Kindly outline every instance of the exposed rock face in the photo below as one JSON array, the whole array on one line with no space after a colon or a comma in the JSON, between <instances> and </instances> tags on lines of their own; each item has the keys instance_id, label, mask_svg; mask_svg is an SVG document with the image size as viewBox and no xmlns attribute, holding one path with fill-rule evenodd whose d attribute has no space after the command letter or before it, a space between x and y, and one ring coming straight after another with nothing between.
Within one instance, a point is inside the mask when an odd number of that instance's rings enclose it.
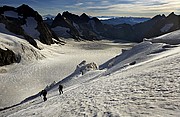
<instances>
[{"instance_id":1,"label":"exposed rock face","mask_svg":"<svg viewBox=\"0 0 180 117\"><path fill-rule=\"evenodd\" d=\"M7 30L8 30L13 33L17 35L21 35L22 36L32 45L37 48L38 48L36 41L31 37L25 33L20 24L17 20L12 21L7 19L5 16L1 15L0 16L0 23L6 24L5 25Z\"/></svg>"},{"instance_id":2,"label":"exposed rock face","mask_svg":"<svg viewBox=\"0 0 180 117\"><path fill-rule=\"evenodd\" d=\"M14 63L19 63L21 59L21 56L17 55L12 51L8 49L6 50L4 50L0 48L0 66L8 65Z\"/></svg>"},{"instance_id":3,"label":"exposed rock face","mask_svg":"<svg viewBox=\"0 0 180 117\"><path fill-rule=\"evenodd\" d=\"M54 43L55 42L51 39L53 38L57 40L58 41L60 41L56 34L51 31L43 21L42 17L39 15L37 11L35 11L27 5L22 4L24 5L21 6L16 8L7 6L0 7L0 23L2 23L6 25L6 29L15 34L23 36L28 42L37 48L38 48L36 41L33 39L37 39L41 41L42 43L47 44L49 45Z\"/></svg>"},{"instance_id":4,"label":"exposed rock face","mask_svg":"<svg viewBox=\"0 0 180 117\"><path fill-rule=\"evenodd\" d=\"M67 18L63 16L59 13L55 18L52 24L52 28L55 28L57 26L64 27L68 29L70 29L66 32L70 34L72 38L79 39L80 35L77 28L73 26L73 22L70 20L75 19L76 19L76 16L72 16L72 19L71 16L66 13L62 14L64 15L70 18L70 19Z\"/></svg>"},{"instance_id":5,"label":"exposed rock face","mask_svg":"<svg viewBox=\"0 0 180 117\"><path fill-rule=\"evenodd\" d=\"M88 23L89 19L90 20L89 16L87 16L84 12L80 17L80 19L79 23Z\"/></svg>"},{"instance_id":6,"label":"exposed rock face","mask_svg":"<svg viewBox=\"0 0 180 117\"><path fill-rule=\"evenodd\" d=\"M43 23L43 19L42 18L38 13L39 12L35 11L27 5L23 5L17 8L18 13L23 14L23 16L27 18L28 17L34 17L38 24L37 23L37 28L36 28L39 32L40 33L39 38L42 43L47 44L49 45L54 43L52 39L53 38L55 38L58 42L59 40L59 39L56 35L52 34L52 31L48 28L46 24Z\"/></svg>"},{"instance_id":7,"label":"exposed rock face","mask_svg":"<svg viewBox=\"0 0 180 117\"><path fill-rule=\"evenodd\" d=\"M58 27L63 27L69 29L69 30L65 31L71 35L71 37L77 39L77 40L80 39L95 40L100 39L100 35L97 34L96 30L96 26L99 26L95 24L97 22L93 20L95 19L94 18L90 18L84 13L80 16L70 13L66 11L65 13L64 11L62 15L59 13L55 18L53 22L51 27L54 28L60 26ZM91 22L94 21L93 23Z\"/></svg>"}]
</instances>

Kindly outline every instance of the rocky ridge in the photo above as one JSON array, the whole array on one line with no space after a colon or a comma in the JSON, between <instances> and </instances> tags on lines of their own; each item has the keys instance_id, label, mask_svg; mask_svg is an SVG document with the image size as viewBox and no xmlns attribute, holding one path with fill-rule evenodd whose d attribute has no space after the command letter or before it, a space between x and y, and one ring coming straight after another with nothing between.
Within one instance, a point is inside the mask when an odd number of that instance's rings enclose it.
<instances>
[{"instance_id":1,"label":"rocky ridge","mask_svg":"<svg viewBox=\"0 0 180 117\"><path fill-rule=\"evenodd\" d=\"M136 25L124 24L114 25L104 24L97 18L95 17L91 18L86 14L84 13L80 16L70 13L67 11L62 14L61 16L60 12L55 18L52 23L51 27L58 35L64 37L58 32L63 31L65 32L63 34L67 33L66 34L67 38L68 36L76 39L97 40L106 38L107 39L112 39L117 41L122 40L135 42L139 42L143 41L144 38L151 38L153 37L162 35L176 30L180 29L180 16L173 13L173 12L169 15L168 16L162 15L158 15L147 21L135 24Z\"/></svg>"}]
</instances>

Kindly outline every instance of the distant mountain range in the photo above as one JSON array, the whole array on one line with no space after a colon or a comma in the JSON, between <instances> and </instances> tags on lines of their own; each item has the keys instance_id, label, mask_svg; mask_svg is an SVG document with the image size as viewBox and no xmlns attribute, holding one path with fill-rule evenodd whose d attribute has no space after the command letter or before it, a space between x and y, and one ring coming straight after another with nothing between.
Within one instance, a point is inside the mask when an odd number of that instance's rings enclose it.
<instances>
[{"instance_id":1,"label":"distant mountain range","mask_svg":"<svg viewBox=\"0 0 180 117\"><path fill-rule=\"evenodd\" d=\"M105 17L100 17L97 19L101 20L102 23L107 24L115 25L124 24L124 23L127 24L133 25L139 23L144 22L151 19L152 18L138 17L107 17L103 16Z\"/></svg>"},{"instance_id":2,"label":"distant mountain range","mask_svg":"<svg viewBox=\"0 0 180 117\"><path fill-rule=\"evenodd\" d=\"M6 6L0 7L0 23L4 25L7 30L17 35L21 35L30 43L34 46L38 48L36 43L35 38L39 40L43 43L49 45L55 42L60 42L58 37L69 38L73 38L77 40L81 40L83 39L88 40L92 40L111 39L116 41L121 40L137 42L141 42L145 38L149 38L159 36L166 33L176 30L180 29L180 16L173 13L167 16L163 15L158 15L152 18L153 19L145 18L121 17L116 18L108 17L112 19L106 20L100 20L96 17L90 17L84 13L80 16L71 13L67 11L60 14L60 13L56 16L49 15L43 16L47 18L44 20L39 13L28 6L24 4L17 8ZM0 32L3 32L2 27ZM53 37L56 40L52 40ZM100 18L105 18L104 16Z\"/></svg>"},{"instance_id":3,"label":"distant mountain range","mask_svg":"<svg viewBox=\"0 0 180 117\"><path fill-rule=\"evenodd\" d=\"M90 18L92 17L90 17L84 13L80 16L70 13L67 11L62 14L61 16L60 12L54 19L50 25L50 28L59 36L66 37L64 38L71 37L77 39L98 40L106 38L106 39L121 40L131 41L136 42L140 42L145 38L149 38L159 36L166 33L180 29L180 16L173 13L173 12L169 15L168 16L162 15L158 15L152 18L153 19L141 18L136 18L138 19L132 18L125 18L123 22L127 22L134 21L134 26L133 24L132 26L133 22L131 22L131 25L126 23L116 25L112 24L102 23L104 21L100 21L97 17ZM119 20L124 18L118 18ZM139 22L141 23L136 23Z\"/></svg>"},{"instance_id":4,"label":"distant mountain range","mask_svg":"<svg viewBox=\"0 0 180 117\"><path fill-rule=\"evenodd\" d=\"M49 15L45 17L52 17L45 20L43 20L42 16L36 11L27 5L24 4L16 8L10 6L6 6L0 7L0 33L3 33L23 38L32 45L38 49L40 49L38 46L37 41L38 39L41 43L49 45L56 43L65 44L60 38L73 38L76 40L96 40L109 39L117 41L122 40L134 42L141 42L145 38L150 38L159 36L176 30L180 29L180 16L173 13L173 12L167 16L163 15L157 15L151 19L143 18L117 18L106 20L101 21L96 17L90 17L84 13L80 16L71 13L67 11L60 14L60 13L54 18ZM14 55L13 51L8 49L4 50L0 48L0 56L1 60L6 61L5 63L1 61L2 65L7 64L15 62L19 62L19 56ZM122 21L121 24L111 23L116 21L118 22Z\"/></svg>"},{"instance_id":5,"label":"distant mountain range","mask_svg":"<svg viewBox=\"0 0 180 117\"><path fill-rule=\"evenodd\" d=\"M52 19L56 18L55 17L54 15L49 14L41 16L43 17L43 20Z\"/></svg>"},{"instance_id":6,"label":"distant mountain range","mask_svg":"<svg viewBox=\"0 0 180 117\"><path fill-rule=\"evenodd\" d=\"M152 18L140 17L124 17L110 16L97 16L98 19L104 24L110 24L112 25L125 24L123 23L132 25L146 21L151 19ZM44 15L42 16L44 21L46 21L50 23L50 20L52 24L52 22L56 16L50 14ZM91 18L92 18L92 16L88 16Z\"/></svg>"}]
</instances>

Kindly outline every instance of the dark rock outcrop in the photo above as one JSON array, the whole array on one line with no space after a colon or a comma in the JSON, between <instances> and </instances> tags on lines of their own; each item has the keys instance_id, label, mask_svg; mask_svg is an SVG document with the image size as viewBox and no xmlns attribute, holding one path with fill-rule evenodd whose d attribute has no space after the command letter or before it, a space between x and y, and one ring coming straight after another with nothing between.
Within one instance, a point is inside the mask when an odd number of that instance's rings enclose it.
<instances>
[{"instance_id":1,"label":"dark rock outcrop","mask_svg":"<svg viewBox=\"0 0 180 117\"><path fill-rule=\"evenodd\" d=\"M76 15L72 15L72 16L71 18L71 14L68 13L70 12L65 12L65 14L64 12L62 16L60 13L55 17L55 18L53 22L51 27L54 28L57 26L64 27L69 29L70 30L66 32L70 34L72 38L77 39L79 39L80 35L77 28L74 26L72 21L70 20L74 20L78 18L77 17ZM68 19L69 17L71 19ZM66 17L64 17L65 15ZM68 18L66 18L67 16Z\"/></svg>"},{"instance_id":2,"label":"dark rock outcrop","mask_svg":"<svg viewBox=\"0 0 180 117\"><path fill-rule=\"evenodd\" d=\"M89 19L90 20L89 16L87 16L84 12L80 17L80 19L79 23L88 23Z\"/></svg>"},{"instance_id":3,"label":"dark rock outcrop","mask_svg":"<svg viewBox=\"0 0 180 117\"><path fill-rule=\"evenodd\" d=\"M71 24L73 22L78 24L80 19L80 17L78 15L70 13L68 11L64 11L66 12L63 12L62 17L68 19L70 22L71 20Z\"/></svg>"},{"instance_id":4,"label":"dark rock outcrop","mask_svg":"<svg viewBox=\"0 0 180 117\"><path fill-rule=\"evenodd\" d=\"M12 51L8 49L6 50L4 50L0 48L0 66L9 65L13 63L19 63L21 59L21 56L19 55L17 55Z\"/></svg>"}]
</instances>

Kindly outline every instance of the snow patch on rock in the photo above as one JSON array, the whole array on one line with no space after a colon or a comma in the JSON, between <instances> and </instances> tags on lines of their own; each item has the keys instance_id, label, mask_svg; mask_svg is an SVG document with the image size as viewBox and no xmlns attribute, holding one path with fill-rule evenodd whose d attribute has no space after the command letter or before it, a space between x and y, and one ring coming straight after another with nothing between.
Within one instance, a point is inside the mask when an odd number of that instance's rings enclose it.
<instances>
[{"instance_id":1,"label":"snow patch on rock","mask_svg":"<svg viewBox=\"0 0 180 117\"><path fill-rule=\"evenodd\" d=\"M5 11L4 14L4 16L9 17L15 18L19 18L18 13L14 11Z\"/></svg>"},{"instance_id":2,"label":"snow patch on rock","mask_svg":"<svg viewBox=\"0 0 180 117\"><path fill-rule=\"evenodd\" d=\"M91 20L88 22L93 29L93 32L94 30L97 34L99 32L97 31L95 25L95 21L93 20Z\"/></svg>"},{"instance_id":3,"label":"snow patch on rock","mask_svg":"<svg viewBox=\"0 0 180 117\"><path fill-rule=\"evenodd\" d=\"M22 27L27 34L34 38L39 39L40 34L38 30L37 29L37 25L38 25L36 20L32 17L28 17L26 20L26 25L25 23Z\"/></svg>"},{"instance_id":4,"label":"snow patch on rock","mask_svg":"<svg viewBox=\"0 0 180 117\"><path fill-rule=\"evenodd\" d=\"M72 36L68 33L70 30L69 28L61 27L62 26L58 26L54 28L51 29L55 32L56 32L57 36L70 37Z\"/></svg>"},{"instance_id":5,"label":"snow patch on rock","mask_svg":"<svg viewBox=\"0 0 180 117\"><path fill-rule=\"evenodd\" d=\"M164 32L168 32L171 28L171 26L172 28L174 24L170 23L171 24L167 24L162 28L160 29L162 33L163 32L164 34Z\"/></svg>"}]
</instances>

